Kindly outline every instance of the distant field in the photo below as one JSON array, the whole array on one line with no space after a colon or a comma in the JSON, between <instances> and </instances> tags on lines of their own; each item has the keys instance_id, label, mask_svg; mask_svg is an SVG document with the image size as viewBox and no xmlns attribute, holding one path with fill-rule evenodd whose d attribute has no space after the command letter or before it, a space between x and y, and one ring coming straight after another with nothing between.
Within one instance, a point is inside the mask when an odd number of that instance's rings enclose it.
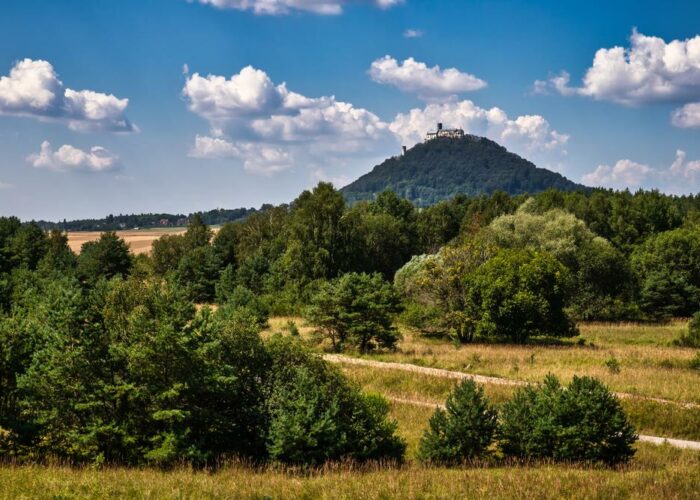
<instances>
[{"instance_id":1,"label":"distant field","mask_svg":"<svg viewBox=\"0 0 700 500\"><path fill-rule=\"evenodd\" d=\"M134 230L116 231L117 235L126 241L134 254L146 253L150 252L153 241L167 234L180 234L184 232L186 228L156 228L154 229ZM87 232L68 232L68 243L70 247L74 252L79 253L83 244L89 241L97 240L100 236L101 232L95 231Z\"/></svg>"}]
</instances>

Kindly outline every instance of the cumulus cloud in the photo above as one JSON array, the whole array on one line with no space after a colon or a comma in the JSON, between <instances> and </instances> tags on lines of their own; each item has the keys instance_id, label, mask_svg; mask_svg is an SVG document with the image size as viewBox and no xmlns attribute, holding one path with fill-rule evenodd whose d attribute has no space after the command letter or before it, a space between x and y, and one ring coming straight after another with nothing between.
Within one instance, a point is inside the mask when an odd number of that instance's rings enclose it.
<instances>
[{"instance_id":1,"label":"cumulus cloud","mask_svg":"<svg viewBox=\"0 0 700 500\"><path fill-rule=\"evenodd\" d=\"M307 12L322 15L338 15L342 13L344 5L352 3L364 3L359 0L189 0L221 9L233 9L243 11L251 11L258 15L284 15L296 12ZM382 9L386 9L402 3L405 0L373 0L371 3Z\"/></svg>"},{"instance_id":2,"label":"cumulus cloud","mask_svg":"<svg viewBox=\"0 0 700 500\"><path fill-rule=\"evenodd\" d=\"M406 29L403 34L404 38L419 38L423 37L424 33L422 30L418 29Z\"/></svg>"},{"instance_id":3,"label":"cumulus cloud","mask_svg":"<svg viewBox=\"0 0 700 500\"><path fill-rule=\"evenodd\" d=\"M454 68L441 69L438 65L429 68L425 63L417 61L413 58L409 58L400 63L392 57L387 55L373 62L369 70L370 77L377 83L395 86L402 91L416 94L423 99L430 100L443 99L460 93L478 90L487 86L486 82L468 73L462 72Z\"/></svg>"},{"instance_id":4,"label":"cumulus cloud","mask_svg":"<svg viewBox=\"0 0 700 500\"><path fill-rule=\"evenodd\" d=\"M683 193L692 192L697 190L700 171L700 160L687 160L686 152L679 149L676 153L674 161L670 166L659 168L653 168L646 164L639 163L629 159L623 159L616 162L612 167L608 165L600 165L593 171L581 177L581 182L593 186L620 189L630 188L651 187L659 188L668 192Z\"/></svg>"},{"instance_id":5,"label":"cumulus cloud","mask_svg":"<svg viewBox=\"0 0 700 500\"><path fill-rule=\"evenodd\" d=\"M630 38L630 47L601 48L595 54L592 65L586 72L580 87L570 87L570 75L565 72L546 81L535 81L535 91L542 92L550 88L563 95L579 95L626 105L636 105L654 102L680 102L700 99L700 35L684 40L673 40L667 43L662 38L644 35L634 30Z\"/></svg>"},{"instance_id":6,"label":"cumulus cloud","mask_svg":"<svg viewBox=\"0 0 700 500\"><path fill-rule=\"evenodd\" d=\"M328 155L353 153L375 150L378 141L390 137L386 123L369 111L338 100L333 95L311 98L288 90L285 83L275 84L264 71L248 66L229 78L215 75L201 76L197 72L187 79L183 91L189 110L210 122L210 134L198 138L191 155L202 158L239 158L244 160L244 168L252 172L275 173L291 166L297 158L317 155L326 159Z\"/></svg>"},{"instance_id":7,"label":"cumulus cloud","mask_svg":"<svg viewBox=\"0 0 700 500\"><path fill-rule=\"evenodd\" d=\"M623 159L616 162L614 166L600 165L592 172L587 174L582 177L582 182L589 185L598 186L622 188L629 187L639 187L646 181L652 170L648 165L638 163L628 159Z\"/></svg>"},{"instance_id":8,"label":"cumulus cloud","mask_svg":"<svg viewBox=\"0 0 700 500\"><path fill-rule=\"evenodd\" d=\"M190 156L195 158L214 159L220 159L237 158L243 160L244 170L254 173L268 176L287 169L293 165L293 158L289 152L280 147L256 143L240 143L234 144L224 139L197 135L194 146L190 152Z\"/></svg>"},{"instance_id":9,"label":"cumulus cloud","mask_svg":"<svg viewBox=\"0 0 700 500\"><path fill-rule=\"evenodd\" d=\"M25 59L16 63L8 75L0 77L0 114L18 116L31 117L42 120L64 122L73 130L88 131L131 132L137 129L126 117L125 112L128 105L128 99L119 99L113 95L86 90L77 91L64 87L53 67L48 61Z\"/></svg>"},{"instance_id":10,"label":"cumulus cloud","mask_svg":"<svg viewBox=\"0 0 700 500\"><path fill-rule=\"evenodd\" d=\"M435 127L437 121L448 127L461 127L467 132L492 138L521 154L551 153L558 158L564 154L568 136L554 130L541 115L525 115L511 118L500 108L482 109L470 101L433 102L420 109L397 115L393 121L387 123L370 111L338 100L333 96L309 97L290 91L285 83L277 84L262 70L247 66L231 77L213 75L203 76L195 73L188 77L183 89L183 95L190 110L208 122L209 132L196 137L189 156L208 159L239 159L248 172L271 175L296 165L303 165L311 171L323 173L326 164L346 165L363 157L378 159L396 151L397 143L410 146L422 141L427 131ZM338 180L342 177L334 174L333 179Z\"/></svg>"},{"instance_id":11,"label":"cumulus cloud","mask_svg":"<svg viewBox=\"0 0 700 500\"><path fill-rule=\"evenodd\" d=\"M51 145L48 141L44 141L41 145L40 152L30 155L26 160L37 168L63 172L74 171L97 172L103 172L117 169L119 158L104 148L99 146L92 147L89 151L85 151L70 145L63 145L59 149L54 151Z\"/></svg>"},{"instance_id":12,"label":"cumulus cloud","mask_svg":"<svg viewBox=\"0 0 700 500\"><path fill-rule=\"evenodd\" d=\"M564 153L569 136L553 130L548 121L539 115L524 115L512 119L501 109L497 107L486 109L480 107L468 100L429 104L423 109L415 108L404 114L398 114L389 127L404 145L411 146L423 140L426 131L434 129L437 122L441 122L448 128L463 128L465 132L488 137L522 154L541 152L553 152Z\"/></svg>"},{"instance_id":13,"label":"cumulus cloud","mask_svg":"<svg viewBox=\"0 0 700 500\"><path fill-rule=\"evenodd\" d=\"M676 109L672 114L672 124L681 128L695 128L700 127L700 102L689 103L680 108Z\"/></svg>"}]
</instances>

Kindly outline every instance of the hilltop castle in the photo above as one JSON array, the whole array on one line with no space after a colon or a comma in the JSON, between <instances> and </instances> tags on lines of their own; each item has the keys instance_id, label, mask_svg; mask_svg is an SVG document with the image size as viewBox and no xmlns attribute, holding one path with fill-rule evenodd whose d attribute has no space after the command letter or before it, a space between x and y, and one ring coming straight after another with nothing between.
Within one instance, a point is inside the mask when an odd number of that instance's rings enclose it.
<instances>
[{"instance_id":1,"label":"hilltop castle","mask_svg":"<svg viewBox=\"0 0 700 500\"><path fill-rule=\"evenodd\" d=\"M465 134L463 129L459 128L455 129L444 129L442 123L437 123L437 130L434 132L428 132L425 138L425 142L438 138L449 138L456 139L463 138Z\"/></svg>"},{"instance_id":2,"label":"hilltop castle","mask_svg":"<svg viewBox=\"0 0 700 500\"><path fill-rule=\"evenodd\" d=\"M458 139L463 138L465 134L464 130L460 128L452 129L444 129L442 123L437 123L437 130L434 132L427 132L424 141L425 142L438 138L443 138ZM408 147L404 145L400 154L405 155L408 150Z\"/></svg>"}]
</instances>

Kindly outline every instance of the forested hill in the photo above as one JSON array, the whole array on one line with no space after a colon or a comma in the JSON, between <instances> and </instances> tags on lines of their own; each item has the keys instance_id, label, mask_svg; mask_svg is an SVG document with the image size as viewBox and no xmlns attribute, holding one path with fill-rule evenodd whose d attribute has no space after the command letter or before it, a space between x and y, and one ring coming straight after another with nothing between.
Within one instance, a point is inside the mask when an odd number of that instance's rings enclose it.
<instances>
[{"instance_id":1,"label":"forested hill","mask_svg":"<svg viewBox=\"0 0 700 500\"><path fill-rule=\"evenodd\" d=\"M349 202L366 199L373 199L376 194L389 189L421 206L426 206L462 193L470 196L501 191L511 194L536 193L551 189L563 191L586 190L584 186L575 183L557 173L538 167L494 142L482 137L467 135L461 139L440 138L416 145L401 156L389 158L369 172L341 190Z\"/></svg>"}]
</instances>

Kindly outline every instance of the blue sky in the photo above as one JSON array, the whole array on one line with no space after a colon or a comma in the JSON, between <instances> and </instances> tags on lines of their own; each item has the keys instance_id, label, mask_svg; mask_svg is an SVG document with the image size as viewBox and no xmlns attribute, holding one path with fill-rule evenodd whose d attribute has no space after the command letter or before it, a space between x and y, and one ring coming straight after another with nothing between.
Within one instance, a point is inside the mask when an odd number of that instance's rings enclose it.
<instances>
[{"instance_id":1,"label":"blue sky","mask_svg":"<svg viewBox=\"0 0 700 500\"><path fill-rule=\"evenodd\" d=\"M148 211L182 212L286 202L321 179L341 184L351 181L406 144L413 145L436 120L495 140L539 165L554 169L576 181L619 188L656 187L668 192L698 192L700 183L700 115L700 2L629 2L353 0L44 0L7 0L0 6L0 214L54 220Z\"/></svg>"}]
</instances>

